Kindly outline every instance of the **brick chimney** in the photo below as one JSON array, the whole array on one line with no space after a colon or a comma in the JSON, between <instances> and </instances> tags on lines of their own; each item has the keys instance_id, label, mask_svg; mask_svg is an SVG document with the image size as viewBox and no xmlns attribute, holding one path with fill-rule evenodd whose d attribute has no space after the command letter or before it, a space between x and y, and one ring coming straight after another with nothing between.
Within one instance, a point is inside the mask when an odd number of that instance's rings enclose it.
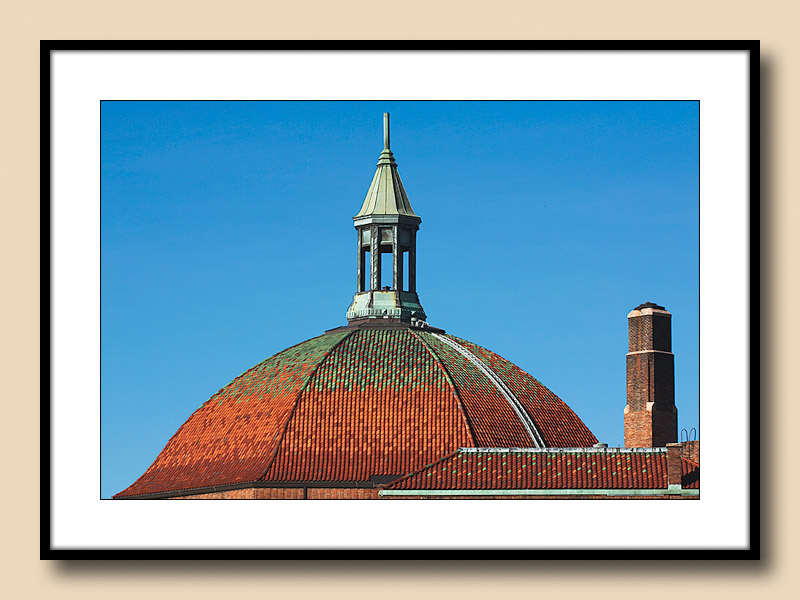
<instances>
[{"instance_id":1,"label":"brick chimney","mask_svg":"<svg viewBox=\"0 0 800 600\"><path fill-rule=\"evenodd\" d=\"M678 441L677 414L674 399L674 356L671 351L671 314L662 306L648 302L634 308L628 315L629 341L629 351L626 356L627 370L627 404L624 411L624 435L626 447L662 447Z\"/></svg>"}]
</instances>

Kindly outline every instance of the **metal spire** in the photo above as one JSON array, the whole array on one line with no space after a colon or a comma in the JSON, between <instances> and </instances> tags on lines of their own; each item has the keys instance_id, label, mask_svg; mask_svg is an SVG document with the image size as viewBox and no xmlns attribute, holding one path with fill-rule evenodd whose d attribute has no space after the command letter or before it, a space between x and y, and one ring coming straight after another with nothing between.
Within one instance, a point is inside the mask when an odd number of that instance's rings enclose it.
<instances>
[{"instance_id":1,"label":"metal spire","mask_svg":"<svg viewBox=\"0 0 800 600\"><path fill-rule=\"evenodd\" d=\"M383 132L384 144L377 163L377 168L360 211L353 219L359 219L377 215L400 215L413 219L419 224L420 219L413 211L397 170L397 165L390 147L390 129L389 112L383 112Z\"/></svg>"}]
</instances>

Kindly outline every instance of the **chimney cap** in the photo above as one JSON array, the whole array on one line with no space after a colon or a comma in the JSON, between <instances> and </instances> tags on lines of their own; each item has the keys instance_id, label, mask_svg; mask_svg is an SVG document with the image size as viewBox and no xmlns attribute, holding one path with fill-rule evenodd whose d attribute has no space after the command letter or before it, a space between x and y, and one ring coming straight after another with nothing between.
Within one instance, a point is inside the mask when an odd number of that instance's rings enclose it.
<instances>
[{"instance_id":1,"label":"chimney cap","mask_svg":"<svg viewBox=\"0 0 800 600\"><path fill-rule=\"evenodd\" d=\"M634 308L633 310L639 310L647 308L649 308L661 310L666 310L664 306L659 305L652 302L646 302Z\"/></svg>"}]
</instances>

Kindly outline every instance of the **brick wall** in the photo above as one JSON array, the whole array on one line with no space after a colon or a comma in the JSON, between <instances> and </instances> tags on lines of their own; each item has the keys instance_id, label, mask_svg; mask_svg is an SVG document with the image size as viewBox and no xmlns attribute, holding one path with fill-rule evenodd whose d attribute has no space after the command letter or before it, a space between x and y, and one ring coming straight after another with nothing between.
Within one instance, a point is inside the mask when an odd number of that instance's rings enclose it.
<instances>
[{"instance_id":1,"label":"brick wall","mask_svg":"<svg viewBox=\"0 0 800 600\"><path fill-rule=\"evenodd\" d=\"M666 410L659 409L658 404L639 410L629 410L627 406L624 415L624 443L626 447L663 447L677 439L677 407L667 405Z\"/></svg>"},{"instance_id":2,"label":"brick wall","mask_svg":"<svg viewBox=\"0 0 800 600\"><path fill-rule=\"evenodd\" d=\"M651 349L667 352L671 352L671 314L665 310L644 309L640 311L636 309L629 314L629 352Z\"/></svg>"},{"instance_id":3,"label":"brick wall","mask_svg":"<svg viewBox=\"0 0 800 600\"><path fill-rule=\"evenodd\" d=\"M253 499L279 500L283 499L292 500L303 499L304 493L303 488L255 488Z\"/></svg>"},{"instance_id":4,"label":"brick wall","mask_svg":"<svg viewBox=\"0 0 800 600\"><path fill-rule=\"evenodd\" d=\"M699 440L691 441L681 442L682 452L682 456L687 459L696 463L700 464L700 444Z\"/></svg>"},{"instance_id":5,"label":"brick wall","mask_svg":"<svg viewBox=\"0 0 800 600\"><path fill-rule=\"evenodd\" d=\"M659 409L659 405L656 404L652 413L653 417L652 447L663 447L670 443L677 442L678 435L677 418L677 408L673 405L667 406L663 409Z\"/></svg>"},{"instance_id":6,"label":"brick wall","mask_svg":"<svg viewBox=\"0 0 800 600\"><path fill-rule=\"evenodd\" d=\"M308 499L377 499L379 490L367 488L308 488Z\"/></svg>"},{"instance_id":7,"label":"brick wall","mask_svg":"<svg viewBox=\"0 0 800 600\"><path fill-rule=\"evenodd\" d=\"M652 438L652 416L650 411L644 410L629 412L626 407L624 415L624 443L625 447L642 448L653 447Z\"/></svg>"},{"instance_id":8,"label":"brick wall","mask_svg":"<svg viewBox=\"0 0 800 600\"><path fill-rule=\"evenodd\" d=\"M304 488L246 488L241 489L173 497L167 499L259 499L270 500L285 499L289 500L306 499L378 499L378 490L369 488L308 488L304 491Z\"/></svg>"},{"instance_id":9,"label":"brick wall","mask_svg":"<svg viewBox=\"0 0 800 600\"><path fill-rule=\"evenodd\" d=\"M667 481L668 485L681 485L682 477L682 469L681 452L682 448L679 443L667 443Z\"/></svg>"},{"instance_id":10,"label":"brick wall","mask_svg":"<svg viewBox=\"0 0 800 600\"><path fill-rule=\"evenodd\" d=\"M648 352L648 349L637 349L630 352L641 352L636 354L627 354L626 359L627 391L628 405L637 410L643 408L649 402L665 405L674 405L674 355L662 352Z\"/></svg>"},{"instance_id":11,"label":"brick wall","mask_svg":"<svg viewBox=\"0 0 800 600\"><path fill-rule=\"evenodd\" d=\"M222 492L217 492L215 493L200 494L185 496L178 496L166 498L166 499L171 500L183 500L206 499L222 499Z\"/></svg>"}]
</instances>

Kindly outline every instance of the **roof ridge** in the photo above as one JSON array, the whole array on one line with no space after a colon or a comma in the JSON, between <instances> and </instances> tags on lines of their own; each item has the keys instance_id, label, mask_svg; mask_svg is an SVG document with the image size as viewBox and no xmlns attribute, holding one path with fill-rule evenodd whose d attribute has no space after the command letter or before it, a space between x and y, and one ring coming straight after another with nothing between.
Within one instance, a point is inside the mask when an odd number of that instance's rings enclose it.
<instances>
[{"instance_id":1,"label":"roof ridge","mask_svg":"<svg viewBox=\"0 0 800 600\"><path fill-rule=\"evenodd\" d=\"M430 345L422 337L412 330L409 329L412 335L420 341L422 345L426 348L443 373L454 394L468 433L472 441L473 445L477 446L477 439L475 435L471 419L462 400L454 381L446 366Z\"/></svg>"},{"instance_id":2,"label":"roof ridge","mask_svg":"<svg viewBox=\"0 0 800 600\"><path fill-rule=\"evenodd\" d=\"M338 347L357 330L345 331L345 335L339 340L328 350L325 353L314 368L309 373L302 385L298 387L292 408L288 417L285 421L270 457L268 458L264 472L256 481L264 481L266 477L273 465L289 426L296 412L300 400L310 381L316 374L321 366Z\"/></svg>"}]
</instances>

